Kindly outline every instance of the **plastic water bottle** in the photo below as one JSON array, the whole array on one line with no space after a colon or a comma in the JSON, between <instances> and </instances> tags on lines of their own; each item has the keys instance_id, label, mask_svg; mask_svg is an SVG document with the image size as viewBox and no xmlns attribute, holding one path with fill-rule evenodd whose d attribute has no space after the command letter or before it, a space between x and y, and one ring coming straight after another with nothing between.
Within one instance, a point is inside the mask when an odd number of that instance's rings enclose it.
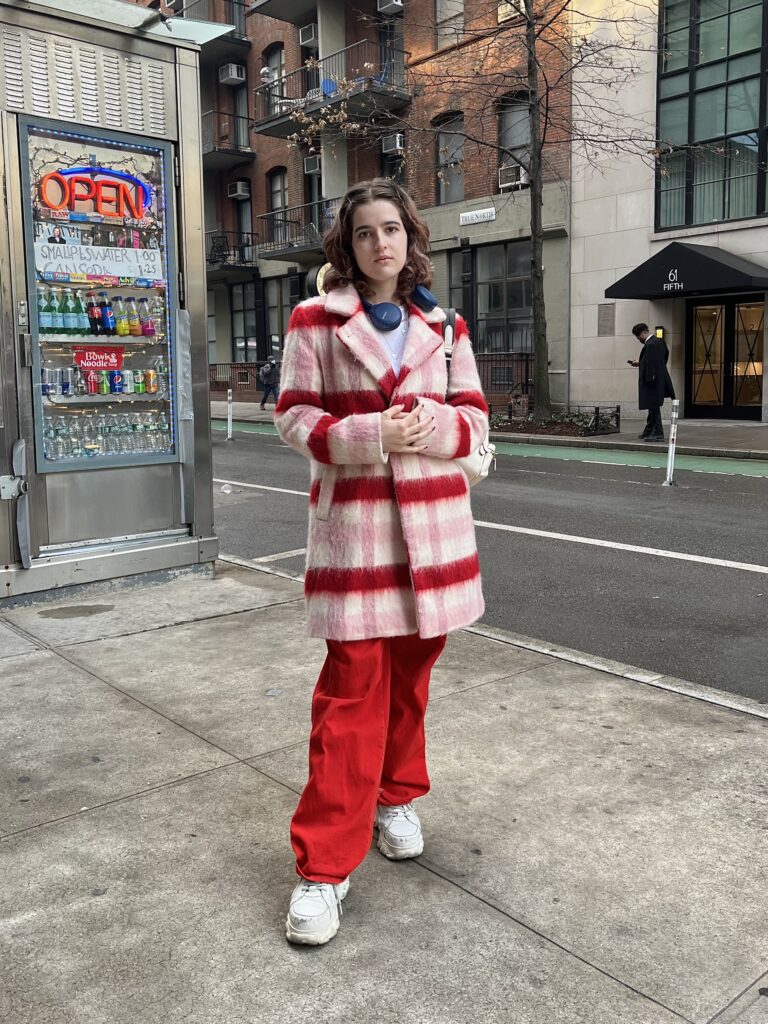
<instances>
[{"instance_id":1,"label":"plastic water bottle","mask_svg":"<svg viewBox=\"0 0 768 1024\"><path fill-rule=\"evenodd\" d=\"M158 421L158 425L160 436L160 451L171 451L171 432L169 420L165 412L161 412Z\"/></svg>"},{"instance_id":2,"label":"plastic water bottle","mask_svg":"<svg viewBox=\"0 0 768 1024\"><path fill-rule=\"evenodd\" d=\"M52 419L46 416L43 425L43 448L45 460L52 461L57 459L55 444L55 432Z\"/></svg>"},{"instance_id":3,"label":"plastic water bottle","mask_svg":"<svg viewBox=\"0 0 768 1024\"><path fill-rule=\"evenodd\" d=\"M118 451L123 454L132 452L133 436L131 422L128 414L123 413L117 417Z\"/></svg>"},{"instance_id":4,"label":"plastic water bottle","mask_svg":"<svg viewBox=\"0 0 768 1024\"><path fill-rule=\"evenodd\" d=\"M71 443L66 419L62 416L58 416L53 421L54 443L55 459L59 460L71 456Z\"/></svg>"},{"instance_id":5,"label":"plastic water bottle","mask_svg":"<svg viewBox=\"0 0 768 1024\"><path fill-rule=\"evenodd\" d=\"M158 295L154 297L149 305L149 310L154 323L155 335L164 338L166 334L166 308L164 298Z\"/></svg>"}]
</instances>

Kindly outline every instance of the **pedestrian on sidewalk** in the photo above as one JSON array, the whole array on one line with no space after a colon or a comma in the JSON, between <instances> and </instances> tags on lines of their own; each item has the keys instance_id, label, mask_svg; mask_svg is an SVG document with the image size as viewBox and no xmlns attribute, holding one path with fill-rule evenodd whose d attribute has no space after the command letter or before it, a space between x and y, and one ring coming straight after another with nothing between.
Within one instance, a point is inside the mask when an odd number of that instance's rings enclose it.
<instances>
[{"instance_id":1,"label":"pedestrian on sidewalk","mask_svg":"<svg viewBox=\"0 0 768 1024\"><path fill-rule=\"evenodd\" d=\"M457 316L449 381L441 338L445 315L427 289L431 281L428 229L405 190L388 179L376 179L350 187L323 242L329 269L323 282L324 295L301 302L291 315L284 354L281 396L274 421L283 440L310 459L311 481L305 589L310 635L326 638L327 655L313 695L308 779L290 828L300 881L291 897L285 933L291 942L320 946L335 936L350 874L366 856L376 827L379 851L392 861L415 857L423 852L422 829L412 802L429 791L423 728L431 671L443 649L447 633L479 619L484 608L467 478L456 460L476 449L485 435L488 415L465 322Z\"/></svg>"},{"instance_id":2,"label":"pedestrian on sidewalk","mask_svg":"<svg viewBox=\"0 0 768 1024\"><path fill-rule=\"evenodd\" d=\"M638 438L648 443L663 442L664 436L661 410L665 397L675 398L675 392L667 367L669 352L664 338L651 335L647 324L639 323L632 327L632 332L643 346L638 360L630 360L631 365L638 368L639 408L648 411L646 426Z\"/></svg>"},{"instance_id":3,"label":"pedestrian on sidewalk","mask_svg":"<svg viewBox=\"0 0 768 1024\"><path fill-rule=\"evenodd\" d=\"M275 357L270 357L266 363L260 368L259 376L264 389L260 407L263 411L271 393L274 394L274 399L276 406L279 399L279 391L280 371L276 361Z\"/></svg>"}]
</instances>

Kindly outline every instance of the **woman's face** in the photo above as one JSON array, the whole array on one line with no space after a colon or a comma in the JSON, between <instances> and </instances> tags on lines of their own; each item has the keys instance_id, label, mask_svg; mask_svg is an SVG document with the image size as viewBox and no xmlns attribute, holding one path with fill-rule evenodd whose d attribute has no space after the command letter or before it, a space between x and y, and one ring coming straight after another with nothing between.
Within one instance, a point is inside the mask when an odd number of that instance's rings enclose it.
<instances>
[{"instance_id":1,"label":"woman's face","mask_svg":"<svg viewBox=\"0 0 768 1024\"><path fill-rule=\"evenodd\" d=\"M354 256L361 273L377 294L392 289L393 296L398 277L406 262L408 243L408 238L397 206L386 200L379 199L359 206L354 210L352 222L352 247Z\"/></svg>"}]
</instances>

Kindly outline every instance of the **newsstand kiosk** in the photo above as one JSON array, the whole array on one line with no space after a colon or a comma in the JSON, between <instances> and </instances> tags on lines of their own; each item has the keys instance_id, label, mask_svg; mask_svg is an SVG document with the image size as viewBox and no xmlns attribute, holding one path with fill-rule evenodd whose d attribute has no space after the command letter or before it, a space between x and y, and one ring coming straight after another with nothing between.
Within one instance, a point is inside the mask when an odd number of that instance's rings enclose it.
<instances>
[{"instance_id":1,"label":"newsstand kiosk","mask_svg":"<svg viewBox=\"0 0 768 1024\"><path fill-rule=\"evenodd\" d=\"M0 173L3 179L5 229L0 233L0 607L22 597L80 583L212 563L218 549L213 533L201 176L198 47L184 33L203 41L228 30L223 26L168 21L157 12L120 0L46 3L0 3Z\"/></svg>"}]
</instances>

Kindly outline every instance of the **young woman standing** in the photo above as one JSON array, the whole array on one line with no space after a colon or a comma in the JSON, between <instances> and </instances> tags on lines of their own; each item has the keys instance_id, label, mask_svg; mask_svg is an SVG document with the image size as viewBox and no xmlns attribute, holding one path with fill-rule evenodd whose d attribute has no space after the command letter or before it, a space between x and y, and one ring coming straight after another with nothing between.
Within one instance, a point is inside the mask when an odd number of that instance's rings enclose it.
<instances>
[{"instance_id":1,"label":"young woman standing","mask_svg":"<svg viewBox=\"0 0 768 1024\"><path fill-rule=\"evenodd\" d=\"M351 187L324 242L330 269L324 279L322 296L301 302L290 318L282 367L282 390L274 418L282 439L311 460L310 516L305 587L310 635L326 638L328 653L313 695L308 780L290 828L300 881L291 898L285 933L290 942L318 945L329 941L338 931L341 903L349 889L349 875L364 859L376 826L379 850L391 860L418 856L423 850L422 831L411 801L429 792L423 727L431 670L443 649L447 633L479 619L484 608L467 479L456 460L471 453L484 439L488 414L464 320L458 317L449 381L442 337L444 314L426 289L431 282L428 229L407 193L391 180L377 179Z\"/></svg>"}]
</instances>

